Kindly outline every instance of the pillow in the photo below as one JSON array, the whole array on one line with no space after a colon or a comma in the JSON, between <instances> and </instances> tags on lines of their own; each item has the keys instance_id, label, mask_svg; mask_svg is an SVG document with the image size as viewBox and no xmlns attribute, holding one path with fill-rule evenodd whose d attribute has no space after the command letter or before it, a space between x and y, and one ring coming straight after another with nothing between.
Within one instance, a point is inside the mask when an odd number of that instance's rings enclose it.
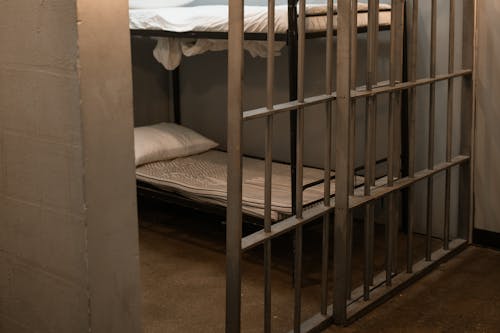
<instances>
[{"instance_id":1,"label":"pillow","mask_svg":"<svg viewBox=\"0 0 500 333\"><path fill-rule=\"evenodd\" d=\"M172 123L161 123L150 126L138 127L134 129L135 145L135 160L136 166L144 164L158 161L178 158L205 152L218 146L217 143L188 128Z\"/></svg>"}]
</instances>

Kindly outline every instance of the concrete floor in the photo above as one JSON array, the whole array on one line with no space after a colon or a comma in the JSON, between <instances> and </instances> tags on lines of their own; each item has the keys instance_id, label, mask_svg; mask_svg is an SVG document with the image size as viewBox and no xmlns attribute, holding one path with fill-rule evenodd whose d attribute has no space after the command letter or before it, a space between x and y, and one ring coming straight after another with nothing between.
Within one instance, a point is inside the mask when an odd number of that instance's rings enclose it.
<instances>
[{"instance_id":1,"label":"concrete floor","mask_svg":"<svg viewBox=\"0 0 500 333\"><path fill-rule=\"evenodd\" d=\"M140 207L140 236L143 295L144 332L224 332L225 281L224 276L224 226L218 218L182 209L141 202ZM402 293L347 328L331 327L328 332L500 332L500 252L471 247ZM273 241L273 331L286 333L292 325L293 293L291 282L291 244L289 236ZM242 327L243 332L261 332L263 305L262 254L259 249L244 255ZM303 312L304 320L319 311L319 260L317 248L322 236L316 227L306 229L304 244L304 265ZM361 277L362 261L355 251L353 262L353 283L356 287ZM383 244L376 248L376 267L382 268L383 263ZM421 253L420 246L416 241L416 252Z\"/></svg>"}]
</instances>

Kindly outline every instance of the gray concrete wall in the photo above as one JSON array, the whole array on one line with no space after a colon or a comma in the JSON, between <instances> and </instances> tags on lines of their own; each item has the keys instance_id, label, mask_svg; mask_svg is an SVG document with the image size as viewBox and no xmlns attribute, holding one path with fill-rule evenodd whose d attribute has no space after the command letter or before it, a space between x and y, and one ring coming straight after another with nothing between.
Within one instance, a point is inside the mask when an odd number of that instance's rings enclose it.
<instances>
[{"instance_id":1,"label":"gray concrete wall","mask_svg":"<svg viewBox=\"0 0 500 333\"><path fill-rule=\"evenodd\" d=\"M500 45L498 35L500 24L498 18L500 14L500 3L496 1L478 1L478 28L477 77L477 87L475 153L475 225L480 229L500 233L500 180L499 176L500 164L500 132L498 128L500 121L500 107L498 101L498 94L500 90Z\"/></svg>"},{"instance_id":2,"label":"gray concrete wall","mask_svg":"<svg viewBox=\"0 0 500 333\"><path fill-rule=\"evenodd\" d=\"M137 231L133 177L132 132L129 42L127 35L127 0L116 0L99 3L91 1L50 1L36 2L21 0L17 1L0 1L0 147L0 282L0 332L136 332L140 330ZM106 33L99 29L114 28Z\"/></svg>"}]
</instances>

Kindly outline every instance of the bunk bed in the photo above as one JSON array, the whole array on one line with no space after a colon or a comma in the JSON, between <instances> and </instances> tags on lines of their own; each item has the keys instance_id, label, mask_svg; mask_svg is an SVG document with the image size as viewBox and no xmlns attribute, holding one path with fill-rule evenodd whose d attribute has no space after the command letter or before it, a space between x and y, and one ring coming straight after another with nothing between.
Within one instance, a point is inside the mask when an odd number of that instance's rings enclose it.
<instances>
[{"instance_id":1,"label":"bunk bed","mask_svg":"<svg viewBox=\"0 0 500 333\"><path fill-rule=\"evenodd\" d=\"M198 54L209 51L227 49L228 31L228 6L220 5L187 7L161 6L161 1L156 1L157 5L146 5L140 0L130 1L130 26L131 36L135 38L153 38L159 40L154 52L154 57L172 73L173 111L175 124L181 124L180 81L180 64L182 56ZM185 157L172 161L158 161L137 167L137 185L139 195L151 197L176 204L225 216L227 203L225 152L209 151L199 155ZM297 140L297 110L291 110L290 115L290 164L273 162L273 192L272 220L277 221L296 213L296 189L297 158L296 154ZM288 4L275 6L275 37L276 55L284 47L288 47L289 79L289 101L297 101L298 37L299 33L298 20L299 13L298 0L288 0ZM245 173L254 175L253 179L246 179L243 186L243 211L246 221L262 223L264 215L264 179L262 175L265 167L263 160L249 157L244 159ZM263 56L267 54L266 43L267 37L267 6L245 6L245 49L254 55ZM326 38L327 33L327 5L312 4L306 6L306 39ZM305 208L320 203L323 199L323 169L306 168L304 172L304 182ZM216 185L193 181L194 175L200 165L212 167L218 181ZM391 5L379 4L379 31L391 30ZM368 26L368 4L358 4L357 33L366 33ZM175 174L180 175L183 169L186 173L173 180L165 170L177 170ZM331 197L335 195L335 175L331 173ZM358 187L363 186L363 177L357 177L355 182ZM334 15L334 34L336 34L336 19ZM185 167L194 163L194 168Z\"/></svg>"}]
</instances>

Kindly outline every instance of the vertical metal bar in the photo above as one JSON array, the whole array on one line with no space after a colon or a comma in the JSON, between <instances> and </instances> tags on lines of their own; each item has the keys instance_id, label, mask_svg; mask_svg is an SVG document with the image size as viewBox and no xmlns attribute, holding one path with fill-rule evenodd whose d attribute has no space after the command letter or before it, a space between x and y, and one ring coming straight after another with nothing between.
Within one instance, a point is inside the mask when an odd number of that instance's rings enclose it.
<instances>
[{"instance_id":1,"label":"vertical metal bar","mask_svg":"<svg viewBox=\"0 0 500 333\"><path fill-rule=\"evenodd\" d=\"M287 34L289 71L289 100L293 101L297 100L297 89L298 51L298 34L297 11L297 6L298 0L288 0L288 30ZM297 110L292 110L290 113L290 148L291 178L292 200L292 214L296 214L296 192L292 189L296 189L296 170L297 162L296 154L297 132Z\"/></svg>"},{"instance_id":2,"label":"vertical metal bar","mask_svg":"<svg viewBox=\"0 0 500 333\"><path fill-rule=\"evenodd\" d=\"M403 178L408 177L408 141L409 139L408 135L409 131L408 127L409 123L408 115L409 103L409 91L405 89L402 93L401 102L401 110L400 129L401 135L400 139L401 153L401 177ZM408 70L409 66L408 59L408 52L409 36L407 15L407 1L404 4L403 46L402 82L408 82ZM400 197L401 197L401 216L399 221L404 232L408 232L408 188L402 189Z\"/></svg>"},{"instance_id":3,"label":"vertical metal bar","mask_svg":"<svg viewBox=\"0 0 500 333\"><path fill-rule=\"evenodd\" d=\"M271 280L272 248L272 244L270 240L267 240L264 244L264 267L265 265L264 271L265 287L264 294L265 292L264 303L264 333L270 333L272 328L271 324L272 310L271 312L272 307L271 288Z\"/></svg>"},{"instance_id":4,"label":"vertical metal bar","mask_svg":"<svg viewBox=\"0 0 500 333\"><path fill-rule=\"evenodd\" d=\"M302 277L302 267L303 235L303 226L298 226L296 230L295 237L295 259L294 282L295 286L294 287L294 333L300 333L301 329L301 299Z\"/></svg>"},{"instance_id":5,"label":"vertical metal bar","mask_svg":"<svg viewBox=\"0 0 500 333\"><path fill-rule=\"evenodd\" d=\"M335 126L336 146L335 144L336 176L336 195L334 243L334 279L335 287L334 310L334 321L338 324L344 324L346 321L346 314L347 274L346 269L347 229L349 214L349 125L351 102L350 78L351 48L351 0L338 0L337 53L337 109Z\"/></svg>"},{"instance_id":6,"label":"vertical metal bar","mask_svg":"<svg viewBox=\"0 0 500 333\"><path fill-rule=\"evenodd\" d=\"M299 108L297 126L298 130L297 135L297 176L295 192L296 190L296 206L297 212L296 214L298 218L302 218L303 210L303 156L304 134L304 112L303 108ZM306 0L301 0L299 9L298 36L298 79L297 84L298 98L298 102L304 102L304 98L305 60L305 20Z\"/></svg>"},{"instance_id":7,"label":"vertical metal bar","mask_svg":"<svg viewBox=\"0 0 500 333\"><path fill-rule=\"evenodd\" d=\"M376 143L373 137L373 133L376 132L375 114L377 110L376 104L377 100L376 96L367 98L366 108L365 141L365 185L364 194L367 196L371 195L372 178L374 180L375 166L372 161L373 151L376 150ZM369 6L368 13L368 43L367 48L368 52L367 81L366 80L367 89L372 89L377 80L377 52L379 21L379 0L369 0L368 5ZM365 209L365 224L364 229L365 241L365 259L364 282L364 299L369 300L370 287L373 283L373 263L374 257L373 253L374 249L373 245L374 239L374 207L372 203L368 203Z\"/></svg>"},{"instance_id":8,"label":"vertical metal bar","mask_svg":"<svg viewBox=\"0 0 500 333\"><path fill-rule=\"evenodd\" d=\"M299 107L297 125L298 129L297 136L297 164L296 195L296 215L298 219L302 218L303 212L303 159L304 137L304 109ZM296 230L296 237L295 242L296 246L295 259L295 300L294 323L294 332L299 333L301 324L301 299L302 277L302 253L303 229L300 225ZM298 102L304 102L304 87L305 47L305 30L306 8L306 0L299 0L299 7L298 30L298 82L297 80Z\"/></svg>"},{"instance_id":9,"label":"vertical metal bar","mask_svg":"<svg viewBox=\"0 0 500 333\"><path fill-rule=\"evenodd\" d=\"M453 101L454 87L454 79L450 79L448 82L447 129L446 161L450 162L452 157L453 131L453 115L454 105ZM447 168L446 172L445 205L444 237L443 238L444 245L443 246L445 250L449 250L450 218L451 185L451 170ZM455 65L455 0L450 0L449 23L449 53L448 72L453 74Z\"/></svg>"},{"instance_id":10,"label":"vertical metal bar","mask_svg":"<svg viewBox=\"0 0 500 333\"><path fill-rule=\"evenodd\" d=\"M356 99L351 99L351 110L349 128L349 194L354 196L355 176L354 167L355 161L355 155L356 135L355 131L356 121ZM357 66L357 20L358 16L357 9L357 0L352 0L351 5L351 66L350 64L351 72L351 89L356 90ZM347 256L347 298L351 300L352 288L352 253L353 231L353 217L351 212L349 215L347 233L348 231Z\"/></svg>"},{"instance_id":11,"label":"vertical metal bar","mask_svg":"<svg viewBox=\"0 0 500 333\"><path fill-rule=\"evenodd\" d=\"M408 173L410 178L413 178L415 174L415 152L416 148L415 139L416 135L415 130L415 120L417 103L416 88L412 88L409 93L409 106L408 127L409 131L408 136ZM410 42L409 69L408 73L410 81L416 81L416 73L418 49L418 29L419 7L419 0L413 0L412 13L412 26ZM413 233L415 222L416 207L415 198L415 188L413 184L408 190L408 227L407 250L407 273L413 273Z\"/></svg>"},{"instance_id":12,"label":"vertical metal bar","mask_svg":"<svg viewBox=\"0 0 500 333\"><path fill-rule=\"evenodd\" d=\"M324 206L330 207L331 179L331 172L332 142L332 102L327 102L325 108L325 135L324 158ZM323 216L323 240L322 263L321 288L321 314L326 315L328 304L328 279L329 245L330 221L330 214L328 213ZM326 70L325 93L332 94L333 62L333 0L327 0L327 18L326 41Z\"/></svg>"},{"instance_id":13,"label":"vertical metal bar","mask_svg":"<svg viewBox=\"0 0 500 333\"><path fill-rule=\"evenodd\" d=\"M271 217L272 197L272 159L273 121L273 116L268 116L266 120L265 153L265 219L264 224L265 232L271 232L271 225L272 221ZM274 54L275 36L275 0L268 0L268 28L267 45L268 49L267 56L267 108L270 110L274 108L274 92L275 62ZM268 333L271 332L271 315L272 311L271 280L272 247L271 240L267 240L264 245L265 294L264 297L264 332Z\"/></svg>"},{"instance_id":14,"label":"vertical metal bar","mask_svg":"<svg viewBox=\"0 0 500 333\"><path fill-rule=\"evenodd\" d=\"M386 238L386 284L388 286L392 285L392 273L394 265L394 239L395 211L395 193L388 194L388 212L385 230ZM398 39L399 35L398 31L399 27L399 0L393 0L391 10L390 58L390 85L396 85L398 74ZM389 187L393 186L395 175L395 134L396 130L395 128L397 104L397 93L390 93L389 96L390 103L389 107L388 154L387 170Z\"/></svg>"},{"instance_id":15,"label":"vertical metal bar","mask_svg":"<svg viewBox=\"0 0 500 333\"><path fill-rule=\"evenodd\" d=\"M242 218L242 155L241 151L242 127L242 106L243 72L244 8L244 0L232 0L229 4L228 72L228 110L227 114L228 120L228 195L226 245L226 333L240 332L241 322L241 256Z\"/></svg>"},{"instance_id":16,"label":"vertical metal bar","mask_svg":"<svg viewBox=\"0 0 500 333\"><path fill-rule=\"evenodd\" d=\"M324 215L323 219L322 252L322 261L321 284L321 308L320 310L322 315L327 315L328 303L328 270L329 256L329 252L330 244L329 246L330 226L330 219L331 215L329 213Z\"/></svg>"},{"instance_id":17,"label":"vertical metal bar","mask_svg":"<svg viewBox=\"0 0 500 333\"><path fill-rule=\"evenodd\" d=\"M460 166L459 195L459 235L465 239L469 239L472 231L472 188L471 161ZM464 77L462 81L461 124L460 153L464 155L473 155L472 142L472 136L474 116L473 93L474 86L473 83L473 77ZM463 0L463 17L462 56L462 68L474 69L474 53L475 15L475 0Z\"/></svg>"},{"instance_id":18,"label":"vertical metal bar","mask_svg":"<svg viewBox=\"0 0 500 333\"><path fill-rule=\"evenodd\" d=\"M400 91L395 93L395 106L394 113L395 117L394 122L395 129L394 154L395 157L394 164L395 177L400 178L401 176L401 142L402 134L401 130L402 106L402 92ZM402 82L403 76L403 64L404 20L404 0L400 0L396 2L397 6L397 22L396 57L396 61L395 65L396 69L396 82ZM395 204L393 226L394 239L393 244L393 260L392 269L395 274L398 270L398 252L399 230L401 218L401 191L394 194Z\"/></svg>"},{"instance_id":19,"label":"vertical metal bar","mask_svg":"<svg viewBox=\"0 0 500 333\"><path fill-rule=\"evenodd\" d=\"M429 114L429 131L428 154L428 169L432 170L434 167L434 160L435 146L434 142L435 138L435 121L436 87L435 83L431 83L430 87ZM426 260L431 262L432 246L433 224L433 201L434 181L433 177L429 177L427 184L427 205L426 248ZM431 46L430 50L431 56L430 75L433 79L436 75L436 70L437 26L437 0L432 0L431 29Z\"/></svg>"}]
</instances>

